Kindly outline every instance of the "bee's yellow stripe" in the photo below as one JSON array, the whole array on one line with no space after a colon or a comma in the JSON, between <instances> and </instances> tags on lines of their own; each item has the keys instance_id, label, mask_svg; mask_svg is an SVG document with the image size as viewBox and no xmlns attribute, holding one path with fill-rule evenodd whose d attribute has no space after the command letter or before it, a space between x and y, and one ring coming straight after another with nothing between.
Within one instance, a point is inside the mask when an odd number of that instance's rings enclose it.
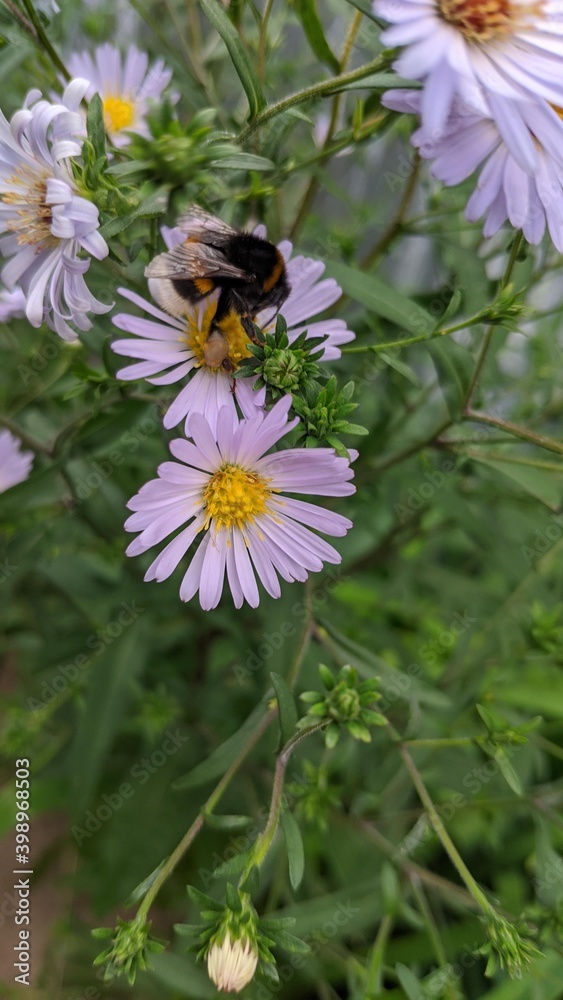
<instances>
[{"instance_id":1,"label":"bee's yellow stripe","mask_svg":"<svg viewBox=\"0 0 563 1000\"><path fill-rule=\"evenodd\" d=\"M285 265L283 257L280 251L276 247L277 261L269 277L265 280L263 285L264 291L269 292L278 282L284 270Z\"/></svg>"}]
</instances>

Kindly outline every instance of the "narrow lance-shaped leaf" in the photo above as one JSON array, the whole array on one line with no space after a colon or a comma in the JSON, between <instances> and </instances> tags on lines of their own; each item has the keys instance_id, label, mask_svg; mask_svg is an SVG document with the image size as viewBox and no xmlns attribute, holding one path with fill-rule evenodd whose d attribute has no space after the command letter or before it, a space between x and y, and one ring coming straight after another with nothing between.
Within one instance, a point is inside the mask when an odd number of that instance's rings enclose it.
<instances>
[{"instance_id":1,"label":"narrow lance-shaped leaf","mask_svg":"<svg viewBox=\"0 0 563 1000\"><path fill-rule=\"evenodd\" d=\"M321 21L319 17L315 0L295 0L295 6L296 12L302 24L305 34L313 52L319 60L327 65L337 74L340 70L340 66L338 60L332 51L326 39Z\"/></svg>"},{"instance_id":2,"label":"narrow lance-shaped leaf","mask_svg":"<svg viewBox=\"0 0 563 1000\"><path fill-rule=\"evenodd\" d=\"M285 838L288 856L290 881L293 889L297 889L303 877L305 861L303 842L299 826L293 815L289 810L285 810L281 816L281 824Z\"/></svg>"},{"instance_id":3,"label":"narrow lance-shaped leaf","mask_svg":"<svg viewBox=\"0 0 563 1000\"><path fill-rule=\"evenodd\" d=\"M200 0L201 5L204 12L225 43L235 69L240 79L248 100L251 120L265 107L266 102L257 76L248 54L237 31L219 0Z\"/></svg>"}]
</instances>

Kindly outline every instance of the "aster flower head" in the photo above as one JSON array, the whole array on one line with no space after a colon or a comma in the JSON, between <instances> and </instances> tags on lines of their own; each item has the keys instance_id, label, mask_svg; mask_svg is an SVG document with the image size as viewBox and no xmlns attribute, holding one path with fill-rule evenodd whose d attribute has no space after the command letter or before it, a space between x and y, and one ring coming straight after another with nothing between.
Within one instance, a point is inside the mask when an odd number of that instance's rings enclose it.
<instances>
[{"instance_id":1,"label":"aster flower head","mask_svg":"<svg viewBox=\"0 0 563 1000\"><path fill-rule=\"evenodd\" d=\"M16 112L9 124L0 111L0 234L0 254L11 259L2 270L1 279L10 292L20 285L26 297L26 316L32 326L39 327L44 319L63 339L74 340L78 336L69 323L83 330L89 329L88 312L101 313L111 308L97 301L88 290L83 276L91 262L78 256L81 251L100 260L108 254L108 247L99 232L98 209L78 193L69 160L80 155L84 131L82 119L77 110L87 86L85 80L74 80L67 88L59 105L42 99L39 91L31 91L22 110Z\"/></svg>"},{"instance_id":2,"label":"aster flower head","mask_svg":"<svg viewBox=\"0 0 563 1000\"><path fill-rule=\"evenodd\" d=\"M164 581L172 574L198 535L202 537L180 586L180 598L188 602L199 590L200 604L205 611L218 606L226 576L237 609L246 601L254 608L259 604L258 578L269 595L277 599L281 593L278 575L288 582L307 580L309 572L320 571L324 562L340 563L340 554L315 532L343 537L352 525L346 517L284 494L289 493L346 496L355 492L348 460L337 457L332 449L290 449L267 454L299 421L287 421L292 398L284 397L268 412L257 411L254 417L233 424L228 409L221 410L216 433L199 413L190 418L191 441L176 438L169 447L176 461L163 463L158 470L158 479L146 483L128 505L134 512L125 523L126 530L141 532L127 549L127 555L140 555L182 527L151 564L144 580Z\"/></svg>"},{"instance_id":3,"label":"aster flower head","mask_svg":"<svg viewBox=\"0 0 563 1000\"><path fill-rule=\"evenodd\" d=\"M164 426L171 429L185 419L187 434L190 415L202 413L215 433L219 409L227 407L233 420L237 419L236 400L243 415L250 416L265 403L264 390L253 390L254 379L237 378L234 388L232 376L223 368L210 368L205 363L204 348L214 319L219 294L215 291L195 305L186 304L185 318L174 318L132 292L120 288L119 293L143 310L150 318L140 318L122 312L113 318L114 326L135 338L116 340L111 347L117 354L136 359L135 363L119 370L116 377L127 380L144 378L156 385L168 385L189 378L165 414ZM306 330L308 338L325 337L321 360L332 360L341 356L340 346L355 338L342 319L333 319L308 321L334 304L343 293L335 280L321 278L326 267L322 262L301 256L292 257L292 244L287 240L277 245L284 258L291 290L281 310L287 325L287 334L290 345ZM251 356L248 337L241 323L234 320L229 329L222 325L222 332L228 342L229 358L236 364ZM265 333L275 333L276 314L271 309L260 312L253 320ZM185 234L178 229L163 228L162 233L168 249L185 240ZM264 236L264 227L258 227L255 234ZM149 279L149 291L154 280Z\"/></svg>"},{"instance_id":4,"label":"aster flower head","mask_svg":"<svg viewBox=\"0 0 563 1000\"><path fill-rule=\"evenodd\" d=\"M518 137L511 127L510 110L505 101L540 99L561 106L563 102L563 75L561 71L561 59L563 55L563 6L559 0L403 0L374 0L374 11L393 25L382 33L381 40L385 46L405 46L393 66L400 75L424 82L421 110L425 130L439 135L445 125L456 93L478 110L490 112L508 143L514 141L513 153L517 153Z\"/></svg>"},{"instance_id":5,"label":"aster flower head","mask_svg":"<svg viewBox=\"0 0 563 1000\"><path fill-rule=\"evenodd\" d=\"M149 69L149 56L132 45L128 49L124 58L116 47L108 43L98 47L93 56L89 52L75 53L69 57L67 65L72 75L86 79L89 85L85 95L88 101L96 93L100 94L103 104L104 123L111 142L115 147L123 147L131 141L128 133L133 132L148 138L150 133L145 120L151 101L158 101L171 80L172 71L166 68L163 60L157 59Z\"/></svg>"},{"instance_id":6,"label":"aster flower head","mask_svg":"<svg viewBox=\"0 0 563 1000\"><path fill-rule=\"evenodd\" d=\"M4 492L13 486L25 481L29 476L33 462L33 453L21 450L21 441L8 430L4 429L0 431L0 493Z\"/></svg>"},{"instance_id":7,"label":"aster flower head","mask_svg":"<svg viewBox=\"0 0 563 1000\"><path fill-rule=\"evenodd\" d=\"M430 138L424 126L413 133L412 141L422 156L433 160L431 174L449 186L459 184L482 166L475 189L468 202L465 215L471 223L485 215L484 237L492 237L507 220L514 228L522 230L527 241L537 245L543 237L546 227L556 248L563 253L563 121L547 103L518 102L512 105L512 119L526 129L537 153L537 167L531 175L525 171L509 149L493 119L476 113L457 100L443 133L438 139ZM395 110L418 113L421 107L421 93L416 91L399 90L386 92L382 102Z\"/></svg>"}]
</instances>

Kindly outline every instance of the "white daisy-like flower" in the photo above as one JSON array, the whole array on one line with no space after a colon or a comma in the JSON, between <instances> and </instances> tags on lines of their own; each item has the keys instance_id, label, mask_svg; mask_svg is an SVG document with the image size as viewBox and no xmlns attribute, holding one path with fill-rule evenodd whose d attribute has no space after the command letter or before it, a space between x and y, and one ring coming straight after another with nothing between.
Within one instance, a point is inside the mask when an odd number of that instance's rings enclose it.
<instances>
[{"instance_id":1,"label":"white daisy-like flower","mask_svg":"<svg viewBox=\"0 0 563 1000\"><path fill-rule=\"evenodd\" d=\"M87 80L74 80L66 89L60 104L54 104L42 99L39 91L31 91L22 110L15 113L9 124L0 111L0 233L8 234L0 238L0 254L11 259L2 269L1 279L10 292L20 285L26 297L26 315L32 326L37 327L45 320L65 340L75 340L77 336L70 323L85 331L92 326L86 314L106 312L112 306L104 305L92 296L87 287L83 276L90 266L90 260L79 257L80 250L100 260L108 254L108 247L99 232L98 208L78 193L69 160L80 155L84 131L82 119L77 110L87 87Z\"/></svg>"},{"instance_id":2,"label":"white daisy-like flower","mask_svg":"<svg viewBox=\"0 0 563 1000\"><path fill-rule=\"evenodd\" d=\"M127 505L134 512L125 523L126 530L141 532L126 550L131 557L141 554L182 528L150 565L144 580L165 581L174 571L198 535L201 540L180 585L180 598L187 602L199 591L202 609L210 610L219 604L226 576L237 609L246 601L254 608L260 603L256 575L268 594L276 599L281 593L278 575L288 582L307 579L309 572L321 571L323 562L341 563L338 551L315 532L343 537L353 525L346 517L285 494L292 493L338 497L355 493L349 461L336 456L333 449L289 449L268 454L268 450L285 436L299 421L287 421L292 398L286 396L279 400L269 412L257 411L254 417L234 424L226 408L220 413L216 433L201 414L192 415L189 425L192 440L175 439L169 447L177 462L165 462L158 468L158 479L146 483Z\"/></svg>"},{"instance_id":3,"label":"white daisy-like flower","mask_svg":"<svg viewBox=\"0 0 563 1000\"><path fill-rule=\"evenodd\" d=\"M514 132L506 100L532 100L536 98L558 105L563 105L563 3L559 0L374 0L375 13L393 24L380 35L384 46L405 46L393 66L404 77L424 81L421 112L425 129L436 137L444 127L456 93L476 110L489 111L508 145L515 144L511 151L517 156L518 137Z\"/></svg>"},{"instance_id":4,"label":"white daisy-like flower","mask_svg":"<svg viewBox=\"0 0 563 1000\"><path fill-rule=\"evenodd\" d=\"M34 457L32 452L21 450L22 442L9 431L5 429L0 429L0 493L4 492L13 486L26 480L29 476Z\"/></svg>"},{"instance_id":5,"label":"white daisy-like flower","mask_svg":"<svg viewBox=\"0 0 563 1000\"><path fill-rule=\"evenodd\" d=\"M103 103L104 122L109 139L115 147L123 147L131 141L128 133L136 133L146 137L150 135L145 119L151 101L158 101L171 80L172 71L166 68L163 59L158 59L149 67L149 56L131 44L124 58L116 47L108 43L98 47L93 56L89 52L75 53L68 58L67 65L71 75L87 79L89 84L85 97L88 101L95 93L99 93ZM172 94L170 100L177 101L178 95Z\"/></svg>"},{"instance_id":6,"label":"white daisy-like flower","mask_svg":"<svg viewBox=\"0 0 563 1000\"><path fill-rule=\"evenodd\" d=\"M233 940L228 930L221 944L215 942L210 948L207 959L208 975L219 991L238 993L251 981L254 976L258 962L258 952L249 940L237 939Z\"/></svg>"},{"instance_id":7,"label":"white daisy-like flower","mask_svg":"<svg viewBox=\"0 0 563 1000\"><path fill-rule=\"evenodd\" d=\"M26 299L21 287L16 286L11 290L0 288L0 322L7 323L13 319L23 318L26 314Z\"/></svg>"},{"instance_id":8,"label":"white daisy-like flower","mask_svg":"<svg viewBox=\"0 0 563 1000\"><path fill-rule=\"evenodd\" d=\"M492 237L507 220L517 229L521 229L530 244L540 243L546 228L559 252L563 254L563 122L554 110L544 102L529 104L519 102L513 106L513 115L528 129L537 151L537 167L532 176L525 172L507 147L494 121L489 117L478 116L456 103L443 133L438 139L431 139L423 126L414 132L411 140L422 156L433 160L431 174L449 186L461 183L483 164L476 187L468 202L465 215L471 223L485 215L484 237ZM387 92L382 99L385 105L399 111L419 114L421 103L420 91L397 90Z\"/></svg>"},{"instance_id":9,"label":"white daisy-like flower","mask_svg":"<svg viewBox=\"0 0 563 1000\"><path fill-rule=\"evenodd\" d=\"M119 288L120 294L148 313L149 319L121 313L113 317L114 326L136 338L116 340L111 347L117 354L137 359L136 363L119 370L116 377L128 380L143 378L157 385L173 384L189 378L164 416L164 427L171 428L186 419L186 431L192 413L202 413L215 432L219 410L225 406L229 408L233 420L237 417L235 398L244 416L251 415L256 406L263 406L265 392L253 390L253 379L233 379L225 369L206 366L203 350L214 318L218 299L217 291L194 305L187 304L185 320L174 318L129 290ZM310 337L324 336L326 340L321 360L332 360L341 356L340 346L355 338L343 320L333 318L311 322L307 321L334 304L343 294L335 279L321 279L326 266L322 262L301 256L292 257L292 243L284 241L278 245L284 258L291 291L280 310L287 323L289 341L293 342L306 329ZM247 335L239 321L220 328L228 343L230 360L235 363L250 355ZM273 310L265 310L255 317L256 324L268 333L275 329L276 316ZM181 230L162 228L168 249L186 239ZM255 234L264 236L263 226ZM149 279L149 291L154 279Z\"/></svg>"}]
</instances>

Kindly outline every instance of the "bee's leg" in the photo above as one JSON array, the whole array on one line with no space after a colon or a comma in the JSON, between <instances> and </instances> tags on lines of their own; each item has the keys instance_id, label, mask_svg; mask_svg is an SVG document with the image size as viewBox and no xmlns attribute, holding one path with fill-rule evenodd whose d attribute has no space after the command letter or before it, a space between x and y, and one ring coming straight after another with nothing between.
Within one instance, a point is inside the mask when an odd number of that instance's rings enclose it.
<instances>
[{"instance_id":1,"label":"bee's leg","mask_svg":"<svg viewBox=\"0 0 563 1000\"><path fill-rule=\"evenodd\" d=\"M231 298L230 289L226 288L222 288L217 304L216 311L210 327L210 333L219 328L219 324L228 314L231 308Z\"/></svg>"},{"instance_id":2,"label":"bee's leg","mask_svg":"<svg viewBox=\"0 0 563 1000\"><path fill-rule=\"evenodd\" d=\"M240 316L241 323L246 334L251 342L255 344L260 345L261 342L256 333L255 325L250 316L248 314Z\"/></svg>"}]
</instances>

